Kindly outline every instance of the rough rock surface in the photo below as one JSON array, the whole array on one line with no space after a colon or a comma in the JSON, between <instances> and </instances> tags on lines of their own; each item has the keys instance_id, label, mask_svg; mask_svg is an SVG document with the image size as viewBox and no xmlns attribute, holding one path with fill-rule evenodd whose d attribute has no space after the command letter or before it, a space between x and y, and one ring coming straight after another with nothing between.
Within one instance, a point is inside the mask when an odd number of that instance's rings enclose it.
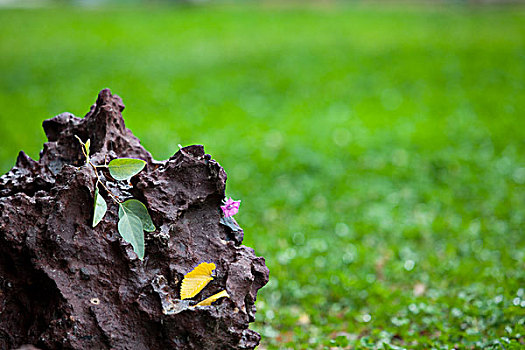
<instances>
[{"instance_id":1,"label":"rough rock surface","mask_svg":"<svg viewBox=\"0 0 525 350\"><path fill-rule=\"evenodd\" d=\"M189 146L177 151L168 161L156 162L125 125L121 113L124 108L121 98L104 89L84 119L66 112L44 122L43 126L48 139L37 163L21 151L14 168L0 178L0 349L12 349L28 344L45 349L253 349L259 342L261 336L247 327L254 319L256 293L268 280L269 272L262 257L257 257L252 249L242 245L242 232L221 224L221 202L225 195L226 174L221 166L205 153L202 146ZM133 198L141 200L149 210L157 230L146 234L146 253L143 261L139 260L130 245L122 240L117 230L118 208L106 195L108 210L102 222L95 228L91 227L96 176L93 169L86 165L80 146L74 135L84 140L90 139L93 164L104 164L105 158L127 157L140 158L147 162L146 169L131 179L131 185L121 182L109 188L122 199ZM224 289L228 291L230 298L222 298L211 306L191 308L175 314L163 314L163 298L178 299L182 277L202 261L216 263L215 278L193 300L199 301ZM155 278L167 281L168 297L153 287ZM105 170L100 170L101 176L110 179Z\"/></svg>"}]
</instances>

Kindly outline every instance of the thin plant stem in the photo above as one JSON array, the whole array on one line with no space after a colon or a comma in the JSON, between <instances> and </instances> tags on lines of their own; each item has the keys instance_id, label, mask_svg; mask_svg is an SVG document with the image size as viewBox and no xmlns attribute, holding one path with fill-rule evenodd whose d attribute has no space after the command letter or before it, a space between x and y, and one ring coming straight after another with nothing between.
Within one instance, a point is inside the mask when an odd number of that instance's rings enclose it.
<instances>
[{"instance_id":1,"label":"thin plant stem","mask_svg":"<svg viewBox=\"0 0 525 350\"><path fill-rule=\"evenodd\" d=\"M118 198L118 196L114 195L105 184L101 181L97 168L102 167L107 167L107 165L103 165L99 166L93 164L90 159L85 150L85 144L77 135L73 135L78 139L82 147L81 148L82 152L86 158L86 164L89 164L94 169L97 180L96 185L97 187L99 183L106 191L115 202L116 204L121 205L121 203ZM106 161L106 156L105 159Z\"/></svg>"},{"instance_id":2,"label":"thin plant stem","mask_svg":"<svg viewBox=\"0 0 525 350\"><path fill-rule=\"evenodd\" d=\"M110 196L116 203L116 204L120 205L121 203L116 195L113 194L108 188L101 180L98 173L97 168L90 160L89 163L93 168L95 172L97 179L97 184L103 185L102 186Z\"/></svg>"}]
</instances>

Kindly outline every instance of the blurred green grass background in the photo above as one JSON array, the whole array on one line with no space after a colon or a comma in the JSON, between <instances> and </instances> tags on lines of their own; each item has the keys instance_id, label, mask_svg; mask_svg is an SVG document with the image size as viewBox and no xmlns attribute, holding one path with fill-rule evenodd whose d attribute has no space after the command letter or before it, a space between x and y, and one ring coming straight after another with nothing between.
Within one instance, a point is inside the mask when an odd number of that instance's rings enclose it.
<instances>
[{"instance_id":1,"label":"blurred green grass background","mask_svg":"<svg viewBox=\"0 0 525 350\"><path fill-rule=\"evenodd\" d=\"M76 8L0 9L0 169L4 174L14 163L18 151L23 149L36 159L44 141L41 121L66 110L83 117L100 89L108 87L124 99L126 123L158 160L168 158L182 145L200 143L228 172L227 193L243 202L237 218L245 230L245 243L265 257L271 272L271 282L259 292L257 321L253 327L263 334L261 349L354 348L388 349L403 348L520 348L525 342L525 121L525 13L523 8L481 8L454 6L426 7L323 6L319 7L207 6L190 7Z\"/></svg>"}]
</instances>

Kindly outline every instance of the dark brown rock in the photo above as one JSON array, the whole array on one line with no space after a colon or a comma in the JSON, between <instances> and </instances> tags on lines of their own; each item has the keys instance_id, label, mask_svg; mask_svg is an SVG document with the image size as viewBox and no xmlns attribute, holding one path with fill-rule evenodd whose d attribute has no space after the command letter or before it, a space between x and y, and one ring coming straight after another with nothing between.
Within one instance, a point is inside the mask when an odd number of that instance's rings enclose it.
<instances>
[{"instance_id":1,"label":"dark brown rock","mask_svg":"<svg viewBox=\"0 0 525 350\"><path fill-rule=\"evenodd\" d=\"M253 349L259 342L260 336L248 328L254 317L257 291L267 283L269 272L262 257L257 257L252 249L242 245L242 232L221 224L221 202L225 194L226 173L218 163L205 154L202 146L189 146L178 151L167 161L157 163L125 126L121 115L124 105L119 97L103 89L91 111L82 119L65 112L42 123L48 139L37 163L21 151L14 168L0 178L0 349L13 349L29 344L44 349ZM117 231L117 206L107 198L108 212L96 229L91 228L95 179L94 170L86 165L79 144L74 135L91 140L92 161L96 164L118 157L140 158L147 162L146 169L132 179L132 185L121 183L111 186L111 191L122 199L137 198L146 204L157 230L146 234L146 253L143 261L138 259L131 246L123 241ZM162 305L178 303L180 284L184 275L202 261L216 263L215 278L193 300L199 301L226 288L231 298L222 298L212 306L184 309L164 314Z\"/></svg>"}]
</instances>

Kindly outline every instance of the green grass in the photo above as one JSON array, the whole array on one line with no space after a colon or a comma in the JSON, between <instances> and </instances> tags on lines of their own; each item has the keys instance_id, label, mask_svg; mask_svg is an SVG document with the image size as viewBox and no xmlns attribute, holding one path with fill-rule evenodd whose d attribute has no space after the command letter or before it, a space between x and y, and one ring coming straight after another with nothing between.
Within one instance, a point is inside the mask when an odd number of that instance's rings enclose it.
<instances>
[{"instance_id":1,"label":"green grass","mask_svg":"<svg viewBox=\"0 0 525 350\"><path fill-rule=\"evenodd\" d=\"M519 349L525 342L525 10L518 8L417 8L327 7L319 10L244 7L150 8L125 9L49 9L0 11L0 169L7 172L21 148L37 159L44 138L40 121L66 110L84 116L100 88L109 87L124 98L126 123L158 159L166 159L178 149L177 144L201 143L228 170L228 194L243 201L237 219L245 229L245 243L265 257L271 272L270 284L259 292L257 321L253 327L264 335L261 348L433 348L437 349L470 348Z\"/></svg>"}]
</instances>

